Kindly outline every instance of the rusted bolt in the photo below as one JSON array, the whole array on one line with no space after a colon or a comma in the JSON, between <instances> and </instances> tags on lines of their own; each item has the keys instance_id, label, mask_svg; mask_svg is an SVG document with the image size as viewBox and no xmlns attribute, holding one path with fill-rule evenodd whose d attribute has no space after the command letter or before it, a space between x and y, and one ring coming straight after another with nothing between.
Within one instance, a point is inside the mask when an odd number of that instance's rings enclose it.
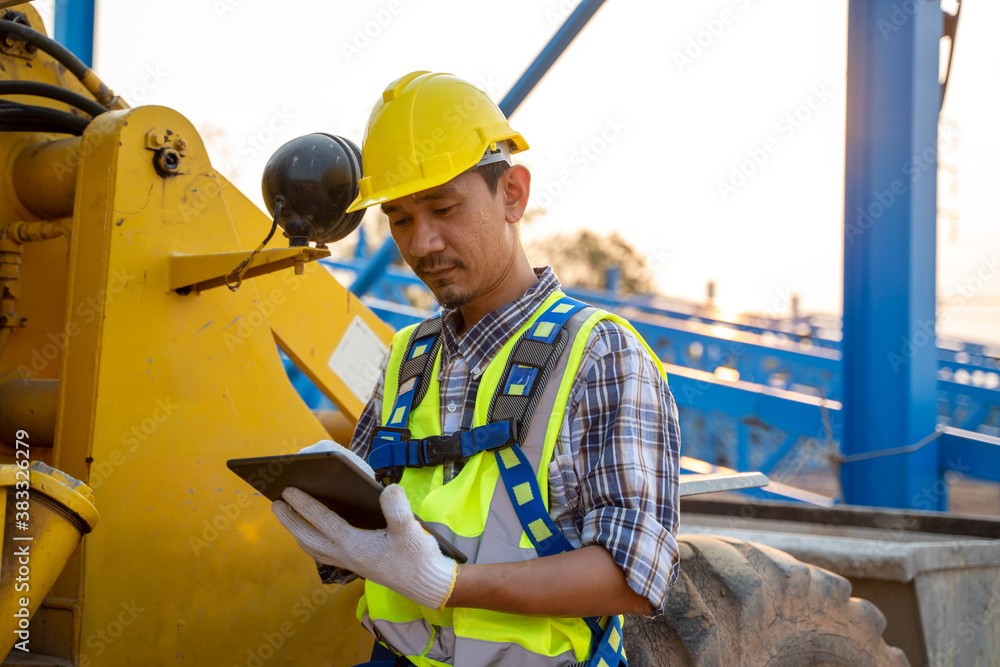
<instances>
[{"instance_id":1,"label":"rusted bolt","mask_svg":"<svg viewBox=\"0 0 1000 667\"><path fill-rule=\"evenodd\" d=\"M164 148L157 151L154 157L154 166L157 172L162 176L172 175L176 173L180 166L181 158L178 152L172 148Z\"/></svg>"}]
</instances>

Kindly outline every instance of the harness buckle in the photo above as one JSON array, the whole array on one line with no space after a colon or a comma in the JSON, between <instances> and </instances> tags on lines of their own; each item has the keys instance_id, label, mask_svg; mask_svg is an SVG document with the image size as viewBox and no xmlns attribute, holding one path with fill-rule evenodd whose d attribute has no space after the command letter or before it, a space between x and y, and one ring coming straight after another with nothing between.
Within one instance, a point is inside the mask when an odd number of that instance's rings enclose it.
<instances>
[{"instance_id":1,"label":"harness buckle","mask_svg":"<svg viewBox=\"0 0 1000 667\"><path fill-rule=\"evenodd\" d=\"M419 441L418 450L418 456L421 467L439 465L449 462L457 461L462 459L462 454L460 438L461 431L446 435L430 436Z\"/></svg>"},{"instance_id":2,"label":"harness buckle","mask_svg":"<svg viewBox=\"0 0 1000 667\"><path fill-rule=\"evenodd\" d=\"M383 434L390 433L395 435L394 441L409 441L411 438L411 432L409 428L403 428L384 426L380 426L375 429L372 435L372 446L380 444L384 444L392 441L382 437Z\"/></svg>"}]
</instances>

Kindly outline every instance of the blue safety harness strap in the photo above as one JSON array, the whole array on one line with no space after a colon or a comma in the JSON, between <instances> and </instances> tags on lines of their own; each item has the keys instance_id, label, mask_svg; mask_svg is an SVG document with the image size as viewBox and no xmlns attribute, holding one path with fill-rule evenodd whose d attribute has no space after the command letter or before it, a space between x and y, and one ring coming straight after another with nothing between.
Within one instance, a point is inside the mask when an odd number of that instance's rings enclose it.
<instances>
[{"instance_id":1,"label":"blue safety harness strap","mask_svg":"<svg viewBox=\"0 0 1000 667\"><path fill-rule=\"evenodd\" d=\"M515 428L510 420L488 424L465 431L461 431L448 435L433 436L416 440L389 440L381 444L373 443L373 447L366 460L375 471L398 467L419 467L439 465L451 461L466 460L481 452L497 449L508 445L515 441Z\"/></svg>"},{"instance_id":2,"label":"blue safety harness strap","mask_svg":"<svg viewBox=\"0 0 1000 667\"><path fill-rule=\"evenodd\" d=\"M525 433L550 372L569 338L562 328L585 304L565 297L557 302L538 318L534 324L516 344L486 418L491 422L497 419L507 419L519 424L519 432ZM517 441L494 452L505 488L524 532L540 557L572 551L573 547L549 515L533 468ZM623 650L621 618L614 615L602 626L600 617L584 618L595 636L588 667L628 667Z\"/></svg>"},{"instance_id":3,"label":"blue safety harness strap","mask_svg":"<svg viewBox=\"0 0 1000 667\"><path fill-rule=\"evenodd\" d=\"M386 425L375 431L367 460L374 470L391 473L406 467L420 467L467 459L484 451L494 450L504 485L522 528L540 557L571 551L573 547L549 516L533 467L519 445L519 435L525 434L550 373L568 341L564 326L585 304L565 296L549 306L515 344L487 413L487 424L448 435L411 439L407 426L410 412L424 395L440 344L440 321L433 340L431 330L416 329L404 357L396 400ZM584 618L594 635L588 667L627 667L623 649L621 618L616 616L606 620L596 617ZM419 377L413 373L418 369L424 374Z\"/></svg>"},{"instance_id":4,"label":"blue safety harness strap","mask_svg":"<svg viewBox=\"0 0 1000 667\"><path fill-rule=\"evenodd\" d=\"M384 426L377 428L373 432L369 457L382 447L401 448L403 460L409 460L405 453L410 446L410 432L407 426L411 409L420 403L429 385L434 363L441 345L442 320L440 315L420 323L411 335L400 366L397 385L398 389L393 408ZM379 459L392 458L399 458L400 454L388 457L389 451L385 450L379 454ZM369 463L376 471L386 467Z\"/></svg>"},{"instance_id":5,"label":"blue safety harness strap","mask_svg":"<svg viewBox=\"0 0 1000 667\"><path fill-rule=\"evenodd\" d=\"M407 426L411 410L419 404L429 385L434 363L441 345L441 318L437 317L421 323L410 337L399 372L397 395L385 425L374 430L367 461L379 477L399 475L402 468L439 465L451 461L464 461L476 454L505 446L516 440L518 433L525 432L548 377L549 369L555 363L566 341L563 325L586 304L564 296L549 306L515 344L503 376L500 388L491 401L486 424L463 432L413 440Z\"/></svg>"},{"instance_id":6,"label":"blue safety harness strap","mask_svg":"<svg viewBox=\"0 0 1000 667\"><path fill-rule=\"evenodd\" d=\"M519 445L515 443L510 446L496 451L495 455L503 482L522 528L540 557L572 551L574 547L564 536L547 511L533 468ZM603 628L598 617L584 618L594 634L595 641L588 667L628 667L623 653L621 619L614 615Z\"/></svg>"}]
</instances>

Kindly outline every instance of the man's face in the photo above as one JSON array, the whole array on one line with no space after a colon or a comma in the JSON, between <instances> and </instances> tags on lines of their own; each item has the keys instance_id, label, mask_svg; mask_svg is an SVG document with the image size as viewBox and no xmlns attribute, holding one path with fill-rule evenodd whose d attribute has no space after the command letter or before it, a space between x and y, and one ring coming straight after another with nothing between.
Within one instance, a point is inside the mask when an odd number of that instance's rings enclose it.
<instances>
[{"instance_id":1,"label":"man's face","mask_svg":"<svg viewBox=\"0 0 1000 667\"><path fill-rule=\"evenodd\" d=\"M460 175L443 185L388 202L381 207L388 217L391 233L404 259L445 308L456 308L466 305L499 283L507 271L516 237L516 226L507 224L504 191L506 176L502 178L496 195L491 194L482 176L473 171Z\"/></svg>"}]
</instances>

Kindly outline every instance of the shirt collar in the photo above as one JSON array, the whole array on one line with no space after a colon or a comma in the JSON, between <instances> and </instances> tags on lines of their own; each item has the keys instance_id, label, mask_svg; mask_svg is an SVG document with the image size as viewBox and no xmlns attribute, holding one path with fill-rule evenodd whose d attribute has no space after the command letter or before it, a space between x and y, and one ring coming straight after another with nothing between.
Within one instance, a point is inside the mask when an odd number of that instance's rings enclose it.
<instances>
[{"instance_id":1,"label":"shirt collar","mask_svg":"<svg viewBox=\"0 0 1000 667\"><path fill-rule=\"evenodd\" d=\"M554 291L561 289L561 284L550 267L533 268L538 281L531 285L521 297L489 313L459 337L456 330L462 319L459 309L446 309L442 311L443 333L442 366L446 365L454 354L462 354L470 369L484 368L513 333L519 329Z\"/></svg>"}]
</instances>

